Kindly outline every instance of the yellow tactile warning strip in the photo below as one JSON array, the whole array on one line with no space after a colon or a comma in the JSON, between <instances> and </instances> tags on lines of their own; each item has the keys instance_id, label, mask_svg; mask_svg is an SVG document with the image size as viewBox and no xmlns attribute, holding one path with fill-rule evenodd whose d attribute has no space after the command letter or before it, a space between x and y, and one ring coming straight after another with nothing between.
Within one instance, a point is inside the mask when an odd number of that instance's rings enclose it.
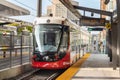
<instances>
[{"instance_id":1,"label":"yellow tactile warning strip","mask_svg":"<svg viewBox=\"0 0 120 80\"><path fill-rule=\"evenodd\" d=\"M88 52L87 54L86 54L79 60L69 68L62 74L55 80L71 80L71 79L76 73L79 69L81 65L90 55Z\"/></svg>"}]
</instances>

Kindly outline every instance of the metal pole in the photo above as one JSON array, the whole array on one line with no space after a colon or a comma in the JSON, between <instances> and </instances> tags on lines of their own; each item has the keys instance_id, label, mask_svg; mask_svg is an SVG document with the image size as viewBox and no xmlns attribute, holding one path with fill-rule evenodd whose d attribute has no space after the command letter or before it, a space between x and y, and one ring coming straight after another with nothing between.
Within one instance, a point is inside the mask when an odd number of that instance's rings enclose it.
<instances>
[{"instance_id":1,"label":"metal pole","mask_svg":"<svg viewBox=\"0 0 120 80\"><path fill-rule=\"evenodd\" d=\"M117 24L113 23L112 23L111 27L112 25L112 53L113 61L112 59L113 65L113 69L116 70L117 66L117 62L118 64L117 59L117 33L118 35L117 30Z\"/></svg>"},{"instance_id":2,"label":"metal pole","mask_svg":"<svg viewBox=\"0 0 120 80\"><path fill-rule=\"evenodd\" d=\"M106 52L108 55L110 59L110 63L112 61L112 57L111 48L111 40L110 42L111 38L111 31L109 30L107 30L106 43L107 43L106 46Z\"/></svg>"},{"instance_id":3,"label":"metal pole","mask_svg":"<svg viewBox=\"0 0 120 80\"><path fill-rule=\"evenodd\" d=\"M31 54L30 56L31 50L31 36L29 36L29 64L31 60L30 59L30 58Z\"/></svg>"},{"instance_id":4,"label":"metal pole","mask_svg":"<svg viewBox=\"0 0 120 80\"><path fill-rule=\"evenodd\" d=\"M83 14L85 17L85 11L84 9L84 14Z\"/></svg>"},{"instance_id":5,"label":"metal pole","mask_svg":"<svg viewBox=\"0 0 120 80\"><path fill-rule=\"evenodd\" d=\"M109 57L108 48L108 30L106 30L106 45L105 49L106 49L105 53L108 54L108 58Z\"/></svg>"},{"instance_id":6,"label":"metal pole","mask_svg":"<svg viewBox=\"0 0 120 80\"><path fill-rule=\"evenodd\" d=\"M22 42L23 37L22 39L23 36L21 34L21 43L20 48L20 52L21 56L20 54L21 60L21 66L23 62L22 59L23 55L22 54L22 46L23 40Z\"/></svg>"},{"instance_id":7,"label":"metal pole","mask_svg":"<svg viewBox=\"0 0 120 80\"><path fill-rule=\"evenodd\" d=\"M12 67L12 50L14 50L14 32L12 30L10 33L10 67Z\"/></svg>"},{"instance_id":8,"label":"metal pole","mask_svg":"<svg viewBox=\"0 0 120 80\"><path fill-rule=\"evenodd\" d=\"M81 39L82 41L81 36L81 28L80 30L80 56L79 56L81 59Z\"/></svg>"},{"instance_id":9,"label":"metal pole","mask_svg":"<svg viewBox=\"0 0 120 80\"><path fill-rule=\"evenodd\" d=\"M112 61L112 46L111 48L112 44L112 41L111 36L112 38L111 34L111 31L109 29L109 49L110 57L110 61Z\"/></svg>"},{"instance_id":10,"label":"metal pole","mask_svg":"<svg viewBox=\"0 0 120 80\"><path fill-rule=\"evenodd\" d=\"M116 0L117 8L117 17L118 21L117 25L118 33L119 33L120 29L120 7L119 3L120 5L120 0ZM119 34L117 36L118 37L117 42L118 46L117 44L117 52L119 55L119 73L120 71L120 49L119 51L120 47L120 38Z\"/></svg>"},{"instance_id":11,"label":"metal pole","mask_svg":"<svg viewBox=\"0 0 120 80\"><path fill-rule=\"evenodd\" d=\"M108 29L106 32L106 52L104 53L108 54L108 57L110 57L109 53L108 52L108 38L109 40L108 35Z\"/></svg>"},{"instance_id":12,"label":"metal pole","mask_svg":"<svg viewBox=\"0 0 120 80\"><path fill-rule=\"evenodd\" d=\"M42 14L42 0L38 0L37 11L37 17L40 17Z\"/></svg>"},{"instance_id":13,"label":"metal pole","mask_svg":"<svg viewBox=\"0 0 120 80\"><path fill-rule=\"evenodd\" d=\"M12 66L12 45L11 47L12 43L11 45L12 41L12 36L14 35L10 34L10 69Z\"/></svg>"}]
</instances>

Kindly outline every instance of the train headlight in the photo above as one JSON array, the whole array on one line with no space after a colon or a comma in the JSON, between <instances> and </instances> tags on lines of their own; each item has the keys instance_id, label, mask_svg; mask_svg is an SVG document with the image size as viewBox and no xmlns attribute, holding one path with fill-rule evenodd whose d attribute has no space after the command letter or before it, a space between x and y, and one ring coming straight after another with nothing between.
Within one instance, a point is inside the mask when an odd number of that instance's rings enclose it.
<instances>
[{"instance_id":1,"label":"train headlight","mask_svg":"<svg viewBox=\"0 0 120 80\"><path fill-rule=\"evenodd\" d=\"M45 56L44 55L43 60L48 61L49 60L49 56Z\"/></svg>"},{"instance_id":2,"label":"train headlight","mask_svg":"<svg viewBox=\"0 0 120 80\"><path fill-rule=\"evenodd\" d=\"M39 61L39 56L38 58L36 54L33 55L33 60L38 61Z\"/></svg>"},{"instance_id":3,"label":"train headlight","mask_svg":"<svg viewBox=\"0 0 120 80\"><path fill-rule=\"evenodd\" d=\"M59 56L56 52L55 57L56 60L59 59Z\"/></svg>"},{"instance_id":4,"label":"train headlight","mask_svg":"<svg viewBox=\"0 0 120 80\"><path fill-rule=\"evenodd\" d=\"M37 58L37 55L33 55L33 59Z\"/></svg>"},{"instance_id":5,"label":"train headlight","mask_svg":"<svg viewBox=\"0 0 120 80\"><path fill-rule=\"evenodd\" d=\"M48 18L47 23L50 23L50 19L49 20Z\"/></svg>"}]
</instances>

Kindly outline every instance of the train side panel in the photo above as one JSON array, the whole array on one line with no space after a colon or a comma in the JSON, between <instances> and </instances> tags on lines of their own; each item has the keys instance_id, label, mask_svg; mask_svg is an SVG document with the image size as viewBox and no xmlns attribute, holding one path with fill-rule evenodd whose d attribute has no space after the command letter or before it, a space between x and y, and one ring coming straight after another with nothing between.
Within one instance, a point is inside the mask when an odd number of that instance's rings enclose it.
<instances>
[{"instance_id":1,"label":"train side panel","mask_svg":"<svg viewBox=\"0 0 120 80\"><path fill-rule=\"evenodd\" d=\"M70 64L72 64L76 62L80 57L80 48L79 45L80 47L79 40L79 35L81 35L77 33L79 32L71 32L70 35Z\"/></svg>"}]
</instances>

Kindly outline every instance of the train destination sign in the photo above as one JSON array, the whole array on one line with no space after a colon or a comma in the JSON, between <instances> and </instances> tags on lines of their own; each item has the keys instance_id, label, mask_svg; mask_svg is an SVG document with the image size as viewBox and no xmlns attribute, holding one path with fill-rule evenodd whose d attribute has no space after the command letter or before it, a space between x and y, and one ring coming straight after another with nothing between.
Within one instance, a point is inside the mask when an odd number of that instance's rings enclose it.
<instances>
[{"instance_id":1,"label":"train destination sign","mask_svg":"<svg viewBox=\"0 0 120 80\"><path fill-rule=\"evenodd\" d=\"M92 18L88 17L84 17L80 19L80 25L83 26L105 26L105 20L106 22L105 18Z\"/></svg>"}]
</instances>

